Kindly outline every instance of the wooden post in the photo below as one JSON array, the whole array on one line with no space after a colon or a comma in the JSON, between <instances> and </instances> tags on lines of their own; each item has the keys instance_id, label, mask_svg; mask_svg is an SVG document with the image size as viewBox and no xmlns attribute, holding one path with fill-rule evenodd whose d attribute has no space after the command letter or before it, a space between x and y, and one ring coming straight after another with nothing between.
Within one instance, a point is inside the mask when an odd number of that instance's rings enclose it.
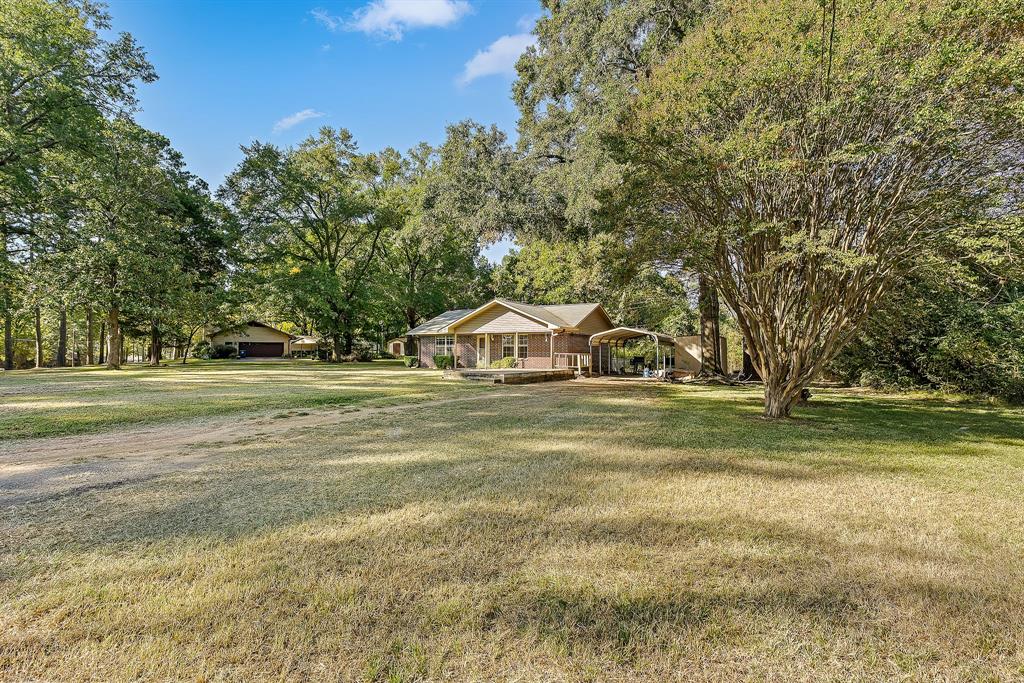
<instances>
[{"instance_id":1,"label":"wooden post","mask_svg":"<svg viewBox=\"0 0 1024 683\"><path fill-rule=\"evenodd\" d=\"M551 331L549 334L549 340L550 352L549 350L550 358L550 368L553 369L555 368L554 361L554 338L555 332Z\"/></svg>"},{"instance_id":2,"label":"wooden post","mask_svg":"<svg viewBox=\"0 0 1024 683\"><path fill-rule=\"evenodd\" d=\"M655 348L656 354L654 368L654 374L655 378L660 365L660 341L656 336L654 337L655 343Z\"/></svg>"}]
</instances>

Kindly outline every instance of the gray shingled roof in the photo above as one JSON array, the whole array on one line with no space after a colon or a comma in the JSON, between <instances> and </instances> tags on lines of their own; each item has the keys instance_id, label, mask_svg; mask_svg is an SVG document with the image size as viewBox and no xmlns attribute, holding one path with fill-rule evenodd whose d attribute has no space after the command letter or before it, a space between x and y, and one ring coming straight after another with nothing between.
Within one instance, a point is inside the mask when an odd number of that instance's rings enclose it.
<instances>
[{"instance_id":1,"label":"gray shingled roof","mask_svg":"<svg viewBox=\"0 0 1024 683\"><path fill-rule=\"evenodd\" d=\"M598 308L600 304L590 303L551 305L534 305L499 298L494 301L510 307L551 325L562 328L569 328L578 326L588 315ZM409 331L409 335L439 333L447 326L481 308L474 309L463 309L448 311L432 319Z\"/></svg>"},{"instance_id":2,"label":"gray shingled roof","mask_svg":"<svg viewBox=\"0 0 1024 683\"><path fill-rule=\"evenodd\" d=\"M411 335L436 333L442 331L446 326L459 319L467 315L477 309L458 309L448 311L425 322L405 333Z\"/></svg>"}]
</instances>

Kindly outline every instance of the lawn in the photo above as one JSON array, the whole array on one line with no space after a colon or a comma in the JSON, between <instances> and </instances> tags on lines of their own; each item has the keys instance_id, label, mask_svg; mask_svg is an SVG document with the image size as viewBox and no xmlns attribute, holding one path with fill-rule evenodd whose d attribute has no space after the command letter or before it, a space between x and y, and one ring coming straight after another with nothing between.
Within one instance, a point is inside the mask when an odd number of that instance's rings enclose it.
<instances>
[{"instance_id":1,"label":"lawn","mask_svg":"<svg viewBox=\"0 0 1024 683\"><path fill-rule=\"evenodd\" d=\"M212 361L162 367L128 366L122 371L88 368L14 372L0 375L0 441L28 437L88 433L115 426L147 424L173 420L255 411L316 407L379 405L395 400L424 400L451 391L466 390L436 376L408 372L399 361L339 366L305 361L235 361Z\"/></svg>"},{"instance_id":2,"label":"lawn","mask_svg":"<svg viewBox=\"0 0 1024 683\"><path fill-rule=\"evenodd\" d=\"M1020 680L1024 673L1024 416L1021 411L927 399L823 391L790 423L761 421L757 389L558 384L483 389L440 383L436 372L298 366L288 371L365 397L391 387L402 410L366 410L347 420L230 444L201 466L35 503L0 507L0 680L541 680L550 681L837 680ZM271 393L249 369L197 370L215 386L219 371L234 391L241 371L253 393ZM121 383L124 402L163 378L162 371L142 371ZM442 391L468 400L422 402L420 395ZM34 385L36 401L60 400Z\"/></svg>"}]
</instances>

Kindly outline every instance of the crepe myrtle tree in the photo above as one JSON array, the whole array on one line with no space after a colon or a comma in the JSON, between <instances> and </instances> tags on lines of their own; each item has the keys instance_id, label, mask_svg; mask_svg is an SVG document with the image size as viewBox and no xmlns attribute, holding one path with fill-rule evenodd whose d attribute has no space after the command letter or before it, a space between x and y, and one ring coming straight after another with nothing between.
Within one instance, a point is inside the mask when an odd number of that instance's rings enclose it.
<instances>
[{"instance_id":1,"label":"crepe myrtle tree","mask_svg":"<svg viewBox=\"0 0 1024 683\"><path fill-rule=\"evenodd\" d=\"M643 83L621 130L619 154L630 167L629 181L620 191L629 193L635 207L712 280L734 312L754 365L765 381L764 416L789 417L802 392L856 332L869 313L942 234L987 216L1014 213L1021 177L1024 70L1024 5L988 0L963 3L952 0L881 0L871 3L789 0L765 4L729 0L700 28L686 36L674 54Z\"/></svg>"}]
</instances>

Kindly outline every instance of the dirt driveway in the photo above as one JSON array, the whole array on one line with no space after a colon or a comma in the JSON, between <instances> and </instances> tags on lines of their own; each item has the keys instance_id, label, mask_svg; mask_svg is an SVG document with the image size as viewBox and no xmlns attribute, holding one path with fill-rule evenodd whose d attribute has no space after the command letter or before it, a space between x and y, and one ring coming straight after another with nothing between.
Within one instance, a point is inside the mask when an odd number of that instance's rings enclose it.
<instances>
[{"instance_id":1,"label":"dirt driveway","mask_svg":"<svg viewBox=\"0 0 1024 683\"><path fill-rule=\"evenodd\" d=\"M255 415L212 418L89 435L21 440L0 444L0 508L67 497L88 491L112 488L157 477L166 473L204 465L241 443L255 439L276 440L292 432L362 419L377 415L431 408L443 404L493 399L493 394L488 393L441 400L376 408L316 410L295 409ZM502 394L505 400L558 389L532 387L529 394L523 388Z\"/></svg>"}]
</instances>

